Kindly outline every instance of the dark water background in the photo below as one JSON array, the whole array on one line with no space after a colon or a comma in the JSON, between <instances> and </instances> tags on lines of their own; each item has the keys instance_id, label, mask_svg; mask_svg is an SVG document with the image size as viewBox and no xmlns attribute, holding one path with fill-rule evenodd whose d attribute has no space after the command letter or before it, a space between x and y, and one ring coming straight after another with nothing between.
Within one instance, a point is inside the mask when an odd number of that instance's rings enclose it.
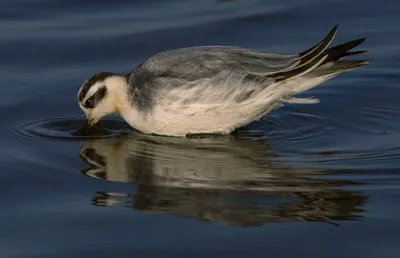
<instances>
[{"instance_id":1,"label":"dark water background","mask_svg":"<svg viewBox=\"0 0 400 258\"><path fill-rule=\"evenodd\" d=\"M329 1L325 0L169 1L128 0L110 1L13 0L0 2L0 116L1 120L0 179L0 257L7 257L339 257L399 257L400 253L400 132L400 2L393 0L374 1L348 0ZM320 99L321 103L313 105L287 105L243 129L235 136L219 138L179 139L147 136L133 133L127 136L82 140L61 139L62 130L75 130L84 124L83 116L76 102L76 93L82 82L91 74L99 71L128 72L151 55L167 49L197 45L232 45L290 54L304 50L319 41L336 23L340 25L334 44L362 37L368 38L361 48L370 51L362 57L370 60L370 65L335 78L302 95ZM106 121L106 128L115 129L118 123L110 119Z\"/></svg>"}]
</instances>

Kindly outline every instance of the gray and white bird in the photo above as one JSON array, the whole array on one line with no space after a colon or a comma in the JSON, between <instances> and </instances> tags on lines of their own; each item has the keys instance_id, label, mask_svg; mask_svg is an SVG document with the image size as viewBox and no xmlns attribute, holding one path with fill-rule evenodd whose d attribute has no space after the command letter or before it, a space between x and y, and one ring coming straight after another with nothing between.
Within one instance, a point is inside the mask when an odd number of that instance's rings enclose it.
<instances>
[{"instance_id":1,"label":"gray and white bird","mask_svg":"<svg viewBox=\"0 0 400 258\"><path fill-rule=\"evenodd\" d=\"M107 72L96 73L83 83L78 92L78 101L91 126L98 122L103 117L110 114L119 114L128 124L142 133L175 136L185 136L191 134L227 134L260 118L286 103L312 104L320 101L312 98L296 98L296 94L306 91L342 73L368 64L367 60L340 60L345 57L366 52L367 51L350 51L363 42L364 38L350 41L343 44L328 48L336 34L338 26L335 26L323 40L306 51L293 55L283 55L229 46L198 46L165 51L151 57L139 65L130 73L125 75Z\"/></svg>"}]
</instances>

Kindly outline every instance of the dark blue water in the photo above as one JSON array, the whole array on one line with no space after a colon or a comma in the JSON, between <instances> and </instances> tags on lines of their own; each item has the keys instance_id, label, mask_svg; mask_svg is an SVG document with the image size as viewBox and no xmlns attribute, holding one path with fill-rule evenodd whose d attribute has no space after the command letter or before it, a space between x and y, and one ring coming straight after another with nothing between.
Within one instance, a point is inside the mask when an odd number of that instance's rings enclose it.
<instances>
[{"instance_id":1,"label":"dark blue water","mask_svg":"<svg viewBox=\"0 0 400 258\"><path fill-rule=\"evenodd\" d=\"M80 1L15 0L0 2L0 116L1 120L0 191L0 257L7 257L331 257L399 257L400 221L400 103L400 2L394 0L372 1L353 0L229 1ZM112 137L121 130L119 122L110 117L96 134L110 137L89 139L64 137L65 131L76 132L86 123L76 101L77 90L89 75L99 71L128 72L151 55L167 49L198 45L232 45L288 54L300 52L318 42L335 24L339 24L339 31L334 42L339 43L361 37L368 38L361 48L370 51L362 57L370 60L370 65L339 76L301 95L320 99L321 103L313 105L287 105L230 136L186 139L167 138L130 133Z\"/></svg>"}]
</instances>

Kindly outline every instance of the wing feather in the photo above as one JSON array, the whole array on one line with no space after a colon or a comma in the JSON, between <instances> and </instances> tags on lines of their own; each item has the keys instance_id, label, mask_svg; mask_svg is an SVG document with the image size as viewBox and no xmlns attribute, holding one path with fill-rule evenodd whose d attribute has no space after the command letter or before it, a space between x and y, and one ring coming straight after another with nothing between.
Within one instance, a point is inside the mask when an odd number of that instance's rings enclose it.
<instances>
[{"instance_id":1,"label":"wing feather","mask_svg":"<svg viewBox=\"0 0 400 258\"><path fill-rule=\"evenodd\" d=\"M135 99L134 103L139 107L152 107L157 96L167 93L185 91L194 88L204 93L220 95L220 99L236 94L251 95L247 92L253 89L255 93L273 82L288 80L304 74L313 70L327 58L326 50L336 34L338 26L335 26L321 41L312 47L296 55L283 55L251 50L232 46L205 46L184 48L166 51L153 56L138 66L133 72L129 74L130 96ZM168 96L185 102L185 96ZM190 95L196 94L196 90L192 89Z\"/></svg>"}]
</instances>

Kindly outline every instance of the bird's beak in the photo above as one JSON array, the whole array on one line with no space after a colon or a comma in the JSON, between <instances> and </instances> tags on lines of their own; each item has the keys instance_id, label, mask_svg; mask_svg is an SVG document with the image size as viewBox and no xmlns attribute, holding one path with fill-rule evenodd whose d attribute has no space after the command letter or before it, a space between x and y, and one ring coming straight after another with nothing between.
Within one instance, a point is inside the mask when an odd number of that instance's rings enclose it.
<instances>
[{"instance_id":1,"label":"bird's beak","mask_svg":"<svg viewBox=\"0 0 400 258\"><path fill-rule=\"evenodd\" d=\"M88 124L89 128L95 125L96 121L95 123L95 119L88 119Z\"/></svg>"}]
</instances>

